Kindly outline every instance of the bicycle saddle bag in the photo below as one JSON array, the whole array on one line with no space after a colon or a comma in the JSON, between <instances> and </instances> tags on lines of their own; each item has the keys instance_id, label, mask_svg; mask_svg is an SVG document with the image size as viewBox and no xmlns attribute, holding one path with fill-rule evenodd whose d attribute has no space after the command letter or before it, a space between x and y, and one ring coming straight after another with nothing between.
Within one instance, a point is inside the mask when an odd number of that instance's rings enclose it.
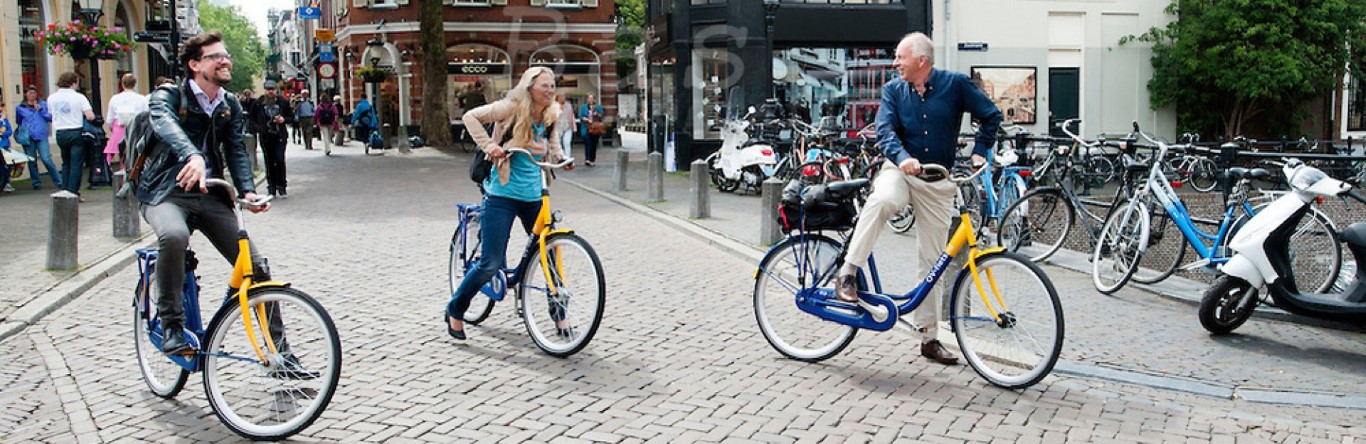
<instances>
[{"instance_id":1,"label":"bicycle saddle bag","mask_svg":"<svg viewBox=\"0 0 1366 444\"><path fill-rule=\"evenodd\" d=\"M1262 179L1270 176L1270 173L1266 170L1262 168L1256 168L1250 169L1238 167L1229 168L1226 173L1228 177L1235 181L1245 178L1252 179Z\"/></svg>"}]
</instances>

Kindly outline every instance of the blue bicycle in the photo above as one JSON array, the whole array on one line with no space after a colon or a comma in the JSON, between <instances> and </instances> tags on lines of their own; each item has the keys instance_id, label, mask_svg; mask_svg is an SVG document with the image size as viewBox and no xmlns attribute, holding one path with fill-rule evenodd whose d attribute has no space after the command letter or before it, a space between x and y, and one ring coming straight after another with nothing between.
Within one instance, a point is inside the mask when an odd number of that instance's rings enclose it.
<instances>
[{"instance_id":1,"label":"blue bicycle","mask_svg":"<svg viewBox=\"0 0 1366 444\"><path fill-rule=\"evenodd\" d=\"M989 149L987 157L992 163L993 168L982 168L983 172L973 181L960 184L960 189L970 214L977 227L996 230L994 222L1002 219L1008 209L1028 191L1028 180L1032 172L1032 166L1016 166L1021 159L1018 149Z\"/></svg>"},{"instance_id":2,"label":"blue bicycle","mask_svg":"<svg viewBox=\"0 0 1366 444\"><path fill-rule=\"evenodd\" d=\"M814 362L828 359L848 347L859 329L887 331L934 293L930 291L948 271L949 262L967 247L966 264L957 274L948 297L948 318L954 338L939 338L944 345L958 348L975 371L992 384L1011 389L1032 386L1050 373L1060 355L1064 333L1063 310L1052 282L1040 268L1023 256L997 248L979 249L973 224L965 206L959 206L960 222L942 253L917 287L904 294L884 293L874 257L869 257L867 269L859 274L860 303L844 303L835 296L834 281L847 250L847 244L819 233L824 228L838 232L853 225L851 221L829 219L826 215L806 214L803 219L824 221L818 228L805 221L767 252L759 265L753 295L756 319L766 341L788 358ZM847 208L869 181L861 179L826 185L826 192L813 194L824 202L812 202L808 213L820 208ZM936 164L925 167L948 176L948 171ZM972 177L957 177L948 179L962 184ZM866 291L870 277L873 291Z\"/></svg>"}]
</instances>

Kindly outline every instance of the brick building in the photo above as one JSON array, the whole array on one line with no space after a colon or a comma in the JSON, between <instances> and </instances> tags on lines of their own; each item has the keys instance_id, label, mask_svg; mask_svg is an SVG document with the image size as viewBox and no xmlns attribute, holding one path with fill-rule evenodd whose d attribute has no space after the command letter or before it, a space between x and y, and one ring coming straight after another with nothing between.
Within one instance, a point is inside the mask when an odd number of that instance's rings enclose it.
<instances>
[{"instance_id":1,"label":"brick building","mask_svg":"<svg viewBox=\"0 0 1366 444\"><path fill-rule=\"evenodd\" d=\"M445 106L453 121L464 113L459 96L477 82L482 85L487 100L496 100L518 81L521 72L532 66L549 66L559 74L559 90L579 105L589 93L597 96L611 122L616 114L617 77L615 67L615 10L610 0L443 0L446 53L437 55L447 59L447 98L439 104L422 104L422 57L419 30L421 0L333 0L322 7L334 13L317 24L322 28L330 19L336 23L334 48L338 75L336 91L350 107L365 93L379 109L381 121L391 129L403 124L414 130L423 110L433 106ZM367 84L355 73L359 67L372 65L389 69L395 74L380 84ZM317 65L316 54L304 63Z\"/></svg>"}]
</instances>

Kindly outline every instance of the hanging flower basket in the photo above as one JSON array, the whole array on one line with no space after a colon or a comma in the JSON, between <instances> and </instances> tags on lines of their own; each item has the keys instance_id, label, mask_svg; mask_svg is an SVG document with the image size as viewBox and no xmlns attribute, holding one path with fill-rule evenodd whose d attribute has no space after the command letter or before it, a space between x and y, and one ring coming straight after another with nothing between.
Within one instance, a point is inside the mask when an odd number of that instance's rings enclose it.
<instances>
[{"instance_id":1,"label":"hanging flower basket","mask_svg":"<svg viewBox=\"0 0 1366 444\"><path fill-rule=\"evenodd\" d=\"M383 82L392 74L390 70L372 67L363 67L358 70L358 75L368 83L379 83Z\"/></svg>"},{"instance_id":2,"label":"hanging flower basket","mask_svg":"<svg viewBox=\"0 0 1366 444\"><path fill-rule=\"evenodd\" d=\"M136 45L119 27L105 28L96 26L88 27L77 20L71 22L48 24L46 28L36 33L39 44L44 45L50 55L68 54L77 59L95 58L102 59L115 59L119 54L133 50Z\"/></svg>"}]
</instances>

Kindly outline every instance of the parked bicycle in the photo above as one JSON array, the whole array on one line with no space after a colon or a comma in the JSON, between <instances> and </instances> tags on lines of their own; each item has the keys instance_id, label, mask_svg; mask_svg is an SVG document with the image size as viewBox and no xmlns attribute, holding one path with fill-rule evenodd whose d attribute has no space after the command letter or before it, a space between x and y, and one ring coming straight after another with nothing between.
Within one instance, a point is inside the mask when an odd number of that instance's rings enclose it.
<instances>
[{"instance_id":1,"label":"parked bicycle","mask_svg":"<svg viewBox=\"0 0 1366 444\"><path fill-rule=\"evenodd\" d=\"M271 199L267 197L257 202L234 201L239 229L238 250L228 285L237 290L226 298L204 328L199 303L200 286L195 273L197 262L192 251L186 253L186 277L182 295L186 338L196 352L186 355L166 355L162 353L163 329L156 309L158 250L154 248L137 249L139 276L133 299L135 348L140 372L151 391L161 398L173 398L182 390L191 372L202 372L205 393L214 412L229 429L243 437L256 440L278 440L292 436L312 424L326 408L336 390L341 370L341 343L333 320L314 298L282 281L254 281L247 234L240 209L242 204L259 205ZM234 186L221 179L208 179L205 186L226 188L229 196L238 196Z\"/></svg>"},{"instance_id":2,"label":"parked bicycle","mask_svg":"<svg viewBox=\"0 0 1366 444\"><path fill-rule=\"evenodd\" d=\"M477 326L490 315L495 304L505 298L510 288L514 287L517 314L522 317L529 335L538 348L550 355L564 357L577 353L587 345L600 326L605 306L605 277L599 257L589 243L571 230L556 227L563 219L558 210L551 211L549 188L551 175L543 173L542 204L522 255L514 268L499 270L489 282L482 287L463 316L465 322ZM480 241L480 204L457 204L458 225L451 239L448 277L451 293L455 292L466 272L476 265L482 252ZM534 162L542 168L557 169L572 164L575 159L569 158L557 164ZM533 155L525 149L508 148L509 155ZM542 311L531 304L544 298L547 310Z\"/></svg>"},{"instance_id":3,"label":"parked bicycle","mask_svg":"<svg viewBox=\"0 0 1366 444\"><path fill-rule=\"evenodd\" d=\"M949 261L966 248L967 265L958 273L949 296L949 320L955 337L954 341L971 367L988 382L1004 388L1023 388L1035 384L1050 373L1060 353L1064 334L1063 312L1054 286L1041 269L1022 256L994 249L979 250L972 221L965 206L959 206L960 223L937 261L916 288L904 294L884 293L875 260L870 256L866 271L859 274L860 304L843 303L835 296L834 279L847 251L847 244L821 234L820 229L852 226L853 221L838 217L818 223L802 223L768 251L759 264L753 295L756 319L763 335L775 349L788 358L814 362L828 359L848 347L859 329L886 331L922 303L947 270ZM870 183L865 179L829 184L808 207L815 211L820 208L838 208L834 214L848 214L847 203ZM924 168L947 176L950 171L935 164ZM972 180L975 175L949 178L959 184ZM798 215L801 220L822 219L823 214Z\"/></svg>"}]
</instances>

